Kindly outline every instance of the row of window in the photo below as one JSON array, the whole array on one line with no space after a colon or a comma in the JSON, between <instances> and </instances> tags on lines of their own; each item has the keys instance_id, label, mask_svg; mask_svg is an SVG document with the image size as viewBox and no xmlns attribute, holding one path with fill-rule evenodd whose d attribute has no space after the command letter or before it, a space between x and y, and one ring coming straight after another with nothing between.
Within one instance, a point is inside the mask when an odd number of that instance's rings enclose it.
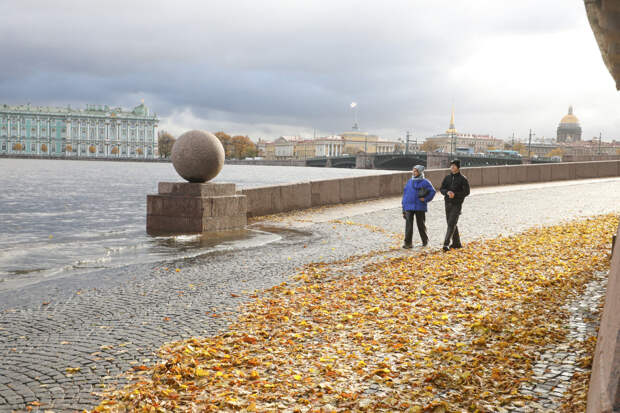
<instances>
[{"instance_id":1,"label":"row of window","mask_svg":"<svg viewBox=\"0 0 620 413\"><path fill-rule=\"evenodd\" d=\"M151 138L155 135L152 127L148 127L145 129L141 124L139 128L132 127L126 128L128 127L125 125L120 127L120 136L125 137L128 135L133 138L137 136L141 138L146 137ZM83 137L91 136L89 137L93 138L97 136L104 137L105 135L105 127L93 128L95 127L89 129L84 127L80 130L77 126L73 126L71 129L72 136L76 136L80 135ZM0 122L0 131L3 135L7 135L7 125ZM12 135L18 135L18 130L17 125L12 124L10 128ZM46 135L48 132L48 127L45 125L40 128L39 134ZM115 137L117 128L111 127L109 130L109 137ZM52 134L56 134L57 130L56 126L50 126L49 131ZM62 126L58 128L62 134L66 134L67 130L66 126ZM30 131L33 135L37 134L37 127L31 127ZM26 129L23 125L19 130L22 132Z\"/></svg>"},{"instance_id":2,"label":"row of window","mask_svg":"<svg viewBox=\"0 0 620 413\"><path fill-rule=\"evenodd\" d=\"M142 136L139 138L132 136L128 141L135 142L153 142L153 137L145 138ZM47 136L43 135L41 136L32 136L28 138L29 139L41 140L50 139L56 139L56 136ZM65 140L76 140L80 138L78 137L69 138L64 135L60 136ZM95 136L91 136L90 140L100 141L105 139L103 137L99 139ZM128 140L126 136L122 136L119 140L126 141ZM107 141L118 141L114 137L110 137ZM1 135L0 133L0 138L4 139L8 139L7 135ZM81 140L88 140L89 138L83 135ZM17 136L11 136L10 139L17 139ZM21 139L27 139L26 137L21 137Z\"/></svg>"},{"instance_id":3,"label":"row of window","mask_svg":"<svg viewBox=\"0 0 620 413\"><path fill-rule=\"evenodd\" d=\"M130 136L136 136L136 132L140 137L148 136L146 137L153 137L153 129L138 129L130 128L129 131ZM73 136L78 136L78 128L74 126L71 130ZM105 128L99 128L99 136L105 136ZM116 128L111 128L109 132L110 136L115 136L116 132ZM90 129L90 136L93 137L96 135L97 130L93 128L94 129ZM48 129L44 127L40 129L40 134L46 134ZM86 136L88 131L87 129L81 129L81 136ZM56 127L52 127L49 131L54 135L58 129ZM0 131L6 134L7 128L6 126L1 126ZM122 137L127 135L127 128L121 130ZM31 128L31 134L37 134L37 128ZM67 128L63 127L59 129L63 134L67 132ZM17 134L17 128L12 126L11 131L15 134Z\"/></svg>"},{"instance_id":4,"label":"row of window","mask_svg":"<svg viewBox=\"0 0 620 413\"><path fill-rule=\"evenodd\" d=\"M47 131L48 128L44 126L40 128L41 132L43 132ZM0 129L0 130L5 131L7 130L7 126L5 125L3 125ZM37 129L36 127L32 127L31 130L33 133L37 131ZM57 131L56 130L56 127L52 127L49 129L53 132ZM11 130L16 131L17 129L17 127L12 125ZM64 127L63 127L60 129L64 132L66 132L66 128Z\"/></svg>"},{"instance_id":5,"label":"row of window","mask_svg":"<svg viewBox=\"0 0 620 413\"><path fill-rule=\"evenodd\" d=\"M6 125L2 125L2 128L1 126L0 130L5 131L7 130L7 126ZM16 125L12 125L11 128L12 131L17 131L17 127ZM40 128L41 131L47 131L47 127L45 126ZM32 127L31 130L31 132L36 132L37 130L37 128L36 127ZM56 131L56 127L52 127L49 129L53 132L55 132ZM62 127L61 130L62 132L66 132L66 127ZM26 128L22 128L20 129L24 129Z\"/></svg>"},{"instance_id":6,"label":"row of window","mask_svg":"<svg viewBox=\"0 0 620 413\"><path fill-rule=\"evenodd\" d=\"M129 134L130 137L138 137L142 138L146 137L151 138L154 136L152 129L145 130L141 129L135 130L137 129L120 129L120 133L121 137L125 138ZM90 133L84 129L81 130L81 134L79 133L77 128L72 128L72 136L76 136L80 135L83 137L91 136L89 137L94 138L97 136L97 129L90 129ZM114 138L116 135L116 128L109 128L109 137ZM98 137L105 137L105 128L100 128L98 132Z\"/></svg>"},{"instance_id":7,"label":"row of window","mask_svg":"<svg viewBox=\"0 0 620 413\"><path fill-rule=\"evenodd\" d=\"M24 126L28 120L32 123L37 123L37 122L45 124L49 123L53 124L57 122L66 123L70 123L73 125L79 125L83 127L92 126L102 126L102 124L120 124L124 126L129 125L133 127L140 126L148 126L152 125L152 122L128 121L109 121L105 122L97 121L68 121L65 119L56 119L40 120L36 121L30 118L8 119L5 117L0 117L0 124L10 122L14 124L18 123Z\"/></svg>"},{"instance_id":8,"label":"row of window","mask_svg":"<svg viewBox=\"0 0 620 413\"><path fill-rule=\"evenodd\" d=\"M92 145L80 144L75 146L69 145L62 145L62 152L70 152L77 153L79 148L81 153L98 153L102 154L105 153L105 145L99 145L98 146ZM110 153L113 154L136 154L140 155L144 154L144 149L140 147L133 147L121 146L120 150L116 145L110 149ZM17 142L10 145L12 152L25 152L28 146L23 142ZM53 151L52 145L42 144L40 147L40 153L48 153ZM6 141L0 145L1 150L5 152L8 150L9 146ZM30 152L33 153L37 152L37 145L34 143L30 143ZM151 155L153 151L153 147L146 147L146 154Z\"/></svg>"},{"instance_id":9,"label":"row of window","mask_svg":"<svg viewBox=\"0 0 620 413\"><path fill-rule=\"evenodd\" d=\"M24 119L17 120L13 119L0 118L0 124L6 124L10 121L11 125L15 125L20 124L23 128L26 124L28 122ZM39 121L38 124L40 125L55 124L58 122L64 122L61 120L59 121L55 120L52 120L48 121ZM37 122L30 120L31 124L35 123L36 124Z\"/></svg>"}]
</instances>

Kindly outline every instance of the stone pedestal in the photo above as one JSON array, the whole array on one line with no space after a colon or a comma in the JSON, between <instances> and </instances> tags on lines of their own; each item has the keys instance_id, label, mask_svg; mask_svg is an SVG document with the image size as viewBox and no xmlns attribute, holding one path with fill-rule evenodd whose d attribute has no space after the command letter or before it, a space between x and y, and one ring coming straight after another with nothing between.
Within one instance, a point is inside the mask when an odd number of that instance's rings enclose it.
<instances>
[{"instance_id":1,"label":"stone pedestal","mask_svg":"<svg viewBox=\"0 0 620 413\"><path fill-rule=\"evenodd\" d=\"M243 229L247 223L247 199L245 195L236 195L236 184L216 183L159 182L157 195L147 195L147 234L152 235L195 234L207 232L227 231Z\"/></svg>"}]
</instances>

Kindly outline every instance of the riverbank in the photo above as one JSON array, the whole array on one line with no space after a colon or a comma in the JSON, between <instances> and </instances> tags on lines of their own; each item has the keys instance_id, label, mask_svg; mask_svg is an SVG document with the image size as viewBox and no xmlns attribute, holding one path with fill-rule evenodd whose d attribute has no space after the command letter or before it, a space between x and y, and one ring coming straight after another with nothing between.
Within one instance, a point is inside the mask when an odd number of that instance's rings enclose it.
<instances>
[{"instance_id":1,"label":"riverbank","mask_svg":"<svg viewBox=\"0 0 620 413\"><path fill-rule=\"evenodd\" d=\"M50 160L67 160L90 161L105 161L128 162L144 162L167 163L171 163L171 158L136 158L112 156L108 157L96 156L79 156L75 155L63 156L54 155L18 154L0 154L0 159L4 158L9 159L27 159ZM286 160L282 161L278 160L269 161L261 160L226 160L225 163L229 165L244 165L267 166L306 166L306 162L302 161Z\"/></svg>"},{"instance_id":2,"label":"riverbank","mask_svg":"<svg viewBox=\"0 0 620 413\"><path fill-rule=\"evenodd\" d=\"M171 163L171 159L149 158L138 158L116 157L79 156L65 156L43 155L27 155L5 154L0 154L0 159L26 159L49 160L62 160L85 161L127 162L142 162L165 163Z\"/></svg>"},{"instance_id":3,"label":"riverbank","mask_svg":"<svg viewBox=\"0 0 620 413\"><path fill-rule=\"evenodd\" d=\"M122 372L133 371L135 366L148 366L157 363L156 351L165 343L195 336L215 336L225 330L239 315L238 305L253 301L253 294L288 281L303 267L342 262L345 267L360 274L364 263L380 261L383 256L403 259L419 253L419 249L403 253L401 249L403 220L400 212L399 197L389 199L319 208L255 220L248 230L278 234L278 240L264 245L234 248L184 260L170 261L158 267L129 267L119 270L103 270L78 278L69 277L41 282L0 295L0 350L4 363L0 368L0 377L6 378L0 385L0 408L22 409L31 401L44 403L44 409L59 410L91 408L99 402L92 393L101 391L103 386L124 384ZM620 179L611 179L474 189L464 208L459 226L464 242L518 233L534 226L554 225L570 219L613 212L618 213L618 198ZM445 224L442 201L436 200L430 204L427 222L433 250L440 246ZM369 260L351 258L367 255ZM578 191L581 197L571 196Z\"/></svg>"}]
</instances>

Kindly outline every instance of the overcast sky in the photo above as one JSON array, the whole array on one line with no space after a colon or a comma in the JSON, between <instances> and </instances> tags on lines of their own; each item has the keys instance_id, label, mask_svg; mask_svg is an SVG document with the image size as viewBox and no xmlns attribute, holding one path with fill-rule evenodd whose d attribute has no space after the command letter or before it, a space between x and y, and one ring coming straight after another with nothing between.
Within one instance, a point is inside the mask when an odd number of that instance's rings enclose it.
<instances>
[{"instance_id":1,"label":"overcast sky","mask_svg":"<svg viewBox=\"0 0 620 413\"><path fill-rule=\"evenodd\" d=\"M358 102L360 129L391 139L401 137L409 130L420 139L446 130L453 105L458 131L524 138L531 127L538 137L554 138L557 125L571 103L583 129L584 140L602 132L604 139L620 139L620 98L601 58L581 0L462 1L458 0L386 0L382 1L306 0L88 1L0 0L0 103L81 106L91 102L131 108L143 99L161 118L160 127L176 134L194 128L267 138L288 135L336 134L350 129L354 118L349 103Z\"/></svg>"}]
</instances>

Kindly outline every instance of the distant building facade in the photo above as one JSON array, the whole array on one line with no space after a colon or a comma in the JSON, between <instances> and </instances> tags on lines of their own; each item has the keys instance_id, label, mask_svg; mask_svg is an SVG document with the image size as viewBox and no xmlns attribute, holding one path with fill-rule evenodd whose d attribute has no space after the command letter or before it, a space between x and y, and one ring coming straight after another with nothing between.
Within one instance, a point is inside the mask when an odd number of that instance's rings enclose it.
<instances>
[{"instance_id":1,"label":"distant building facade","mask_svg":"<svg viewBox=\"0 0 620 413\"><path fill-rule=\"evenodd\" d=\"M554 156L563 157L571 157L575 159L579 157L592 157L588 160L596 160L596 156L620 156L620 142L615 140L611 142L600 142L598 138L594 138L591 140L583 140L575 142L565 143L552 143L532 142L531 145L526 142L519 142L518 147L524 156L529 153L534 158L546 158Z\"/></svg>"},{"instance_id":2,"label":"distant building facade","mask_svg":"<svg viewBox=\"0 0 620 413\"><path fill-rule=\"evenodd\" d=\"M306 159L316 157L326 157L343 156L344 142L340 136L330 136L328 137L323 137L299 142L296 146L296 159Z\"/></svg>"},{"instance_id":3,"label":"distant building facade","mask_svg":"<svg viewBox=\"0 0 620 413\"><path fill-rule=\"evenodd\" d=\"M503 149L504 141L489 135L475 134L459 132L455 129L454 114L452 111L449 127L444 133L435 135L426 139L426 142L432 143L436 148L435 150L441 152L456 152L479 153L483 153L493 149Z\"/></svg>"},{"instance_id":4,"label":"distant building facade","mask_svg":"<svg viewBox=\"0 0 620 413\"><path fill-rule=\"evenodd\" d=\"M348 155L354 155L366 152L370 154L383 153L392 153L399 150L403 150L404 145L400 142L381 140L375 135L357 131L351 131L338 135L323 137L318 137L314 139L303 139L299 137L290 137L282 136L272 142L261 140L257 145L260 156L270 160L288 160L292 159L301 160L318 157L334 157Z\"/></svg>"},{"instance_id":5,"label":"distant building facade","mask_svg":"<svg viewBox=\"0 0 620 413\"><path fill-rule=\"evenodd\" d=\"M404 147L401 142L383 140L378 137L379 136L353 130L355 131L345 132L341 134L341 138L344 144L344 152L349 155L355 155L359 153L377 154L388 153L392 153L403 149Z\"/></svg>"},{"instance_id":6,"label":"distant building facade","mask_svg":"<svg viewBox=\"0 0 620 413\"><path fill-rule=\"evenodd\" d=\"M578 118L573 114L573 107L569 106L568 114L564 116L561 120L559 125L557 129L557 143L568 143L577 142L582 140L582 130L579 124Z\"/></svg>"},{"instance_id":7,"label":"distant building facade","mask_svg":"<svg viewBox=\"0 0 620 413\"><path fill-rule=\"evenodd\" d=\"M522 149L521 153L525 156L529 155L534 158L544 158L550 156L561 146L555 143L533 142L530 144L526 143L521 143Z\"/></svg>"},{"instance_id":8,"label":"distant building facade","mask_svg":"<svg viewBox=\"0 0 620 413\"><path fill-rule=\"evenodd\" d=\"M594 139L570 143L572 144L562 144L560 147L562 148L565 155L572 155L579 156L583 155L587 156L600 155L620 155L620 141L605 142L599 141L599 138L592 138Z\"/></svg>"},{"instance_id":9,"label":"distant building facade","mask_svg":"<svg viewBox=\"0 0 620 413\"><path fill-rule=\"evenodd\" d=\"M126 111L119 107L113 108L106 105L87 105L85 109L73 109L69 106L65 107L46 107L26 105L14 106L0 105L0 154L66 157L93 157L116 158L155 158L157 151L157 129L159 121L156 115L151 113L142 102L131 111Z\"/></svg>"},{"instance_id":10,"label":"distant building facade","mask_svg":"<svg viewBox=\"0 0 620 413\"><path fill-rule=\"evenodd\" d=\"M281 160L288 159L292 159L294 154L295 141L288 140L284 137L281 137L274 141L275 150L274 151L275 155L275 159Z\"/></svg>"}]
</instances>

